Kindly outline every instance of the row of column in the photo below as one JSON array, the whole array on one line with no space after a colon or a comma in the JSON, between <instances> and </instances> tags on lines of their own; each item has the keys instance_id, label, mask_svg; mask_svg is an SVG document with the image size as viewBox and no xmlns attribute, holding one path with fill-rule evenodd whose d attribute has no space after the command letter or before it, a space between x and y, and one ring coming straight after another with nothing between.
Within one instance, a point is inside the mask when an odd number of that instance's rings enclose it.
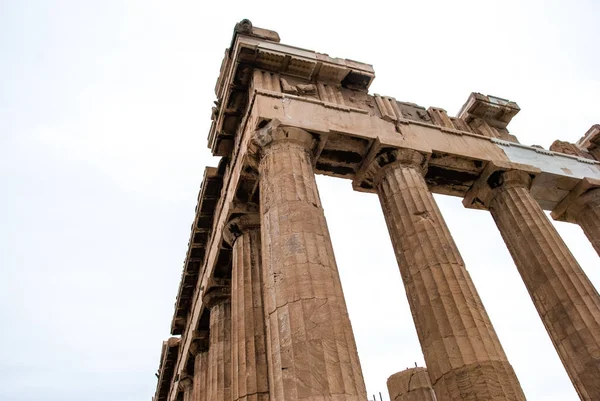
<instances>
[{"instance_id":1,"label":"row of column","mask_svg":"<svg viewBox=\"0 0 600 401\"><path fill-rule=\"evenodd\" d=\"M331 243L317 189L309 149L312 137L302 130L274 131L275 138L256 137L264 144L260 165L261 216L246 215L232 219L225 231L225 240L233 246L232 281L221 279L211 279L202 301L210 310L210 341L206 351L197 353L193 384L185 394L186 401L273 400L366 400L366 390Z\"/></svg>"},{"instance_id":2,"label":"row of column","mask_svg":"<svg viewBox=\"0 0 600 401\"><path fill-rule=\"evenodd\" d=\"M233 246L233 263L230 296L228 284L217 280L205 291L205 304L211 308L209 351L196 355L197 378L194 382L194 400L226 401L249 400L366 400L366 393L361 368L330 239L314 176L312 155L313 139L311 134L296 128L268 125L256 133L254 142L259 146L260 216L243 216L230 223L227 239ZM424 178L427 159L417 151L402 149L382 153L373 161L376 189L379 196L423 352L430 381L438 400L526 400L520 384L507 358L464 263ZM600 400L600 297L540 207L529 193L530 177L525 173L508 171L496 175L489 183L493 193L488 207L513 257L537 310L580 397L585 400ZM587 221L582 226L590 238L599 239L600 213L589 205L580 208Z\"/></svg>"},{"instance_id":3,"label":"row of column","mask_svg":"<svg viewBox=\"0 0 600 401\"><path fill-rule=\"evenodd\" d=\"M524 399L524 395L504 353L446 225L424 180L426 165L424 156L417 151L402 149L382 154L376 161L375 183L394 247L433 387L438 399ZM531 179L528 174L518 171L505 171L495 175L488 183L492 190L487 206L501 233L556 349L581 399L586 400L600 400L600 298L597 292L539 205L529 193ZM598 189L576 201L577 213L585 232L595 245L600 237L600 212L598 208Z\"/></svg>"}]
</instances>

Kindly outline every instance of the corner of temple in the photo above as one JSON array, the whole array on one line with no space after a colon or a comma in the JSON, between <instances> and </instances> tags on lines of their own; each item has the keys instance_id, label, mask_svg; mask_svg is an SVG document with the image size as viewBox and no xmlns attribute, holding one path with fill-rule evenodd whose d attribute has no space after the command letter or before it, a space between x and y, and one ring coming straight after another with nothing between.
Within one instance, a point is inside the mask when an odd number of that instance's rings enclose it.
<instances>
[{"instance_id":1,"label":"corner of temple","mask_svg":"<svg viewBox=\"0 0 600 401\"><path fill-rule=\"evenodd\" d=\"M427 171L429 159L432 153L431 149L395 148L385 147L378 140L372 146L361 167L357 173L352 183L353 189L363 192L373 192L378 184L383 174L390 166L397 165L413 166L421 171L424 176Z\"/></svg>"},{"instance_id":2,"label":"corner of temple","mask_svg":"<svg viewBox=\"0 0 600 401\"><path fill-rule=\"evenodd\" d=\"M237 35L245 35L255 37L261 39L279 43L280 42L280 38L279 34L275 31L257 27L253 26L252 22L248 19L243 19L235 25L234 30L234 35L232 39L233 44Z\"/></svg>"},{"instance_id":3,"label":"corner of temple","mask_svg":"<svg viewBox=\"0 0 600 401\"><path fill-rule=\"evenodd\" d=\"M282 124L278 119L273 119L255 131L252 138L250 152L260 160L262 151L275 143L287 141L303 145L308 151L313 151L318 141L315 135L303 129Z\"/></svg>"},{"instance_id":4,"label":"corner of temple","mask_svg":"<svg viewBox=\"0 0 600 401\"><path fill-rule=\"evenodd\" d=\"M585 134L575 145L580 149L586 152L592 156L595 160L600 161L600 124L594 124L588 130Z\"/></svg>"},{"instance_id":5,"label":"corner of temple","mask_svg":"<svg viewBox=\"0 0 600 401\"><path fill-rule=\"evenodd\" d=\"M489 162L482 172L465 195L463 200L463 204L466 208L487 210L498 189L516 186L530 188L532 183L535 178L541 171L538 167L508 162Z\"/></svg>"},{"instance_id":6,"label":"corner of temple","mask_svg":"<svg viewBox=\"0 0 600 401\"><path fill-rule=\"evenodd\" d=\"M463 121L470 127L473 132L484 136L493 137L513 142L518 142L517 138L509 133L507 126L515 115L520 111L520 107L515 102L494 96L473 92L459 111L456 118Z\"/></svg>"}]
</instances>

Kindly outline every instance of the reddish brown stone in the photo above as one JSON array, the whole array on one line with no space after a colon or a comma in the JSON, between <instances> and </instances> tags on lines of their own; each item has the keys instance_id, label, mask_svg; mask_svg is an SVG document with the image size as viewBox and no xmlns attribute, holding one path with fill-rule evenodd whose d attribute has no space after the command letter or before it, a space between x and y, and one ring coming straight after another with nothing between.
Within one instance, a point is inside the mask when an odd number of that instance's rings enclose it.
<instances>
[{"instance_id":1,"label":"reddish brown stone","mask_svg":"<svg viewBox=\"0 0 600 401\"><path fill-rule=\"evenodd\" d=\"M565 214L561 217L569 221L575 222L580 225L589 240L600 257L600 188L593 188L572 200L566 209Z\"/></svg>"},{"instance_id":2,"label":"reddish brown stone","mask_svg":"<svg viewBox=\"0 0 600 401\"><path fill-rule=\"evenodd\" d=\"M374 160L373 165L382 166L375 174L375 183L394 248L431 381L438 397L443 400L525 400L518 380L508 360L456 246L433 197L424 180L425 157L414 150L398 150Z\"/></svg>"},{"instance_id":3,"label":"reddish brown stone","mask_svg":"<svg viewBox=\"0 0 600 401\"><path fill-rule=\"evenodd\" d=\"M269 355L270 395L275 400L365 401L366 393L356 347L330 239L314 176L311 157L312 136L303 130L267 126L257 133L255 140L262 148L259 170L260 182L263 263L265 284L264 293Z\"/></svg>"},{"instance_id":4,"label":"reddish brown stone","mask_svg":"<svg viewBox=\"0 0 600 401\"><path fill-rule=\"evenodd\" d=\"M537 202L530 196L529 189L532 180L528 174L518 171L509 171L501 174L494 190L489 205L489 209L512 256L537 310L564 365L578 393L582 400L600 400L600 298L597 292ZM597 207L592 213L597 216Z\"/></svg>"},{"instance_id":5,"label":"reddish brown stone","mask_svg":"<svg viewBox=\"0 0 600 401\"><path fill-rule=\"evenodd\" d=\"M594 126L576 145L560 143L552 146L562 154L520 144L506 127L519 109L516 103L493 96L472 93L456 118L439 108L428 108L367 92L375 74L371 65L281 44L276 32L260 29L245 20L236 25L230 48L226 50L217 84L208 142L213 155L223 156L217 168L207 169L197 204L170 333L181 336L176 347L167 347L162 355L155 401L178 401L191 369L189 357L207 349L206 336L195 336L210 329L210 349L203 364L207 378L202 395L207 401L251 398L264 395L264 361L266 357L272 400L364 400L366 396L358 357L329 236L313 173L352 179L354 189L380 195L432 381L440 399L518 400L525 398L430 192L463 197L468 208L487 209L493 190L487 183L494 172L515 170L536 175L523 213L535 221L530 204L538 202L543 209L552 211L555 218L580 224L596 248L599 237L598 208L595 196L584 194L600 184L600 167L590 156L600 160L600 126ZM541 237L510 246L525 254L522 269L540 274L528 278L531 290L546 309L545 322L583 398L597 398L590 383L599 382L596 372L597 307L588 284L569 287L580 275L560 240L539 223L529 231ZM239 267L257 262L257 239L230 238L226 227L231 217L251 212L260 204L262 225L261 245L265 269L261 279ZM231 275L237 284L232 308L228 290L217 278ZM536 250L549 255L526 254L531 241L538 242ZM260 314L259 288L265 292L263 318ZM431 155L425 179L422 154ZM560 289L536 291L561 280ZM556 317L556 309L565 307L567 318ZM516 227L519 236L528 235L524 227ZM267 321L264 333L258 321ZM266 351L261 345L266 334ZM234 345L230 351L230 330ZM229 240L233 250L222 243ZM504 222L506 231L514 229Z\"/></svg>"},{"instance_id":6,"label":"reddish brown stone","mask_svg":"<svg viewBox=\"0 0 600 401\"><path fill-rule=\"evenodd\" d=\"M193 391L193 396L192 401L208 401L207 396L207 385L208 363L208 351L198 353L195 357L194 366Z\"/></svg>"},{"instance_id":7,"label":"reddish brown stone","mask_svg":"<svg viewBox=\"0 0 600 401\"><path fill-rule=\"evenodd\" d=\"M230 289L228 280L215 280L212 281L211 286L207 288L203 301L210 309L210 335L208 355L207 383L206 387L207 391L206 397L207 401L231 401L231 314Z\"/></svg>"},{"instance_id":8,"label":"reddish brown stone","mask_svg":"<svg viewBox=\"0 0 600 401\"><path fill-rule=\"evenodd\" d=\"M421 367L416 367L394 374L387 379L387 385L390 398L391 401L438 401L431 385L429 376L426 369Z\"/></svg>"},{"instance_id":9,"label":"reddish brown stone","mask_svg":"<svg viewBox=\"0 0 600 401\"><path fill-rule=\"evenodd\" d=\"M264 312L262 290L262 278L260 230L260 218L259 214L240 216L229 223L226 236L233 247L232 283L232 401L269 401L269 392Z\"/></svg>"}]
</instances>

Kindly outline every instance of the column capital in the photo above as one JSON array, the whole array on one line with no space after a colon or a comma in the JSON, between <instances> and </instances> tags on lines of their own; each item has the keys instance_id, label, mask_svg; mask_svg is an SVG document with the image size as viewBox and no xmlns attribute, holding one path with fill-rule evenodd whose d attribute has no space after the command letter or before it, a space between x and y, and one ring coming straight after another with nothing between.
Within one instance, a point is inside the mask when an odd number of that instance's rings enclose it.
<instances>
[{"instance_id":1,"label":"column capital","mask_svg":"<svg viewBox=\"0 0 600 401\"><path fill-rule=\"evenodd\" d=\"M511 170L505 171L499 170L495 172L488 178L487 183L493 191L499 188L503 188L524 187L527 189L531 188L532 179L531 175L525 171L517 170Z\"/></svg>"},{"instance_id":2,"label":"column capital","mask_svg":"<svg viewBox=\"0 0 600 401\"><path fill-rule=\"evenodd\" d=\"M437 393L445 400L462 400L461 394L472 394L472 399L525 400L524 396L513 370L509 363L453 238L419 168L414 152L403 159L393 162L401 164L382 175L376 188L395 252L418 336L431 379ZM468 330L460 322L466 320L474 322ZM436 315L438 324L431 319L431 311L439 311ZM470 344L458 347L452 344ZM429 279L423 280L425 274Z\"/></svg>"},{"instance_id":3,"label":"column capital","mask_svg":"<svg viewBox=\"0 0 600 401\"><path fill-rule=\"evenodd\" d=\"M365 160L365 162L356 176L354 185L361 182L367 182L376 187L387 170L396 166L413 167L417 169L424 175L427 171L430 152L423 151L407 148L383 148L377 147Z\"/></svg>"},{"instance_id":4,"label":"column capital","mask_svg":"<svg viewBox=\"0 0 600 401\"><path fill-rule=\"evenodd\" d=\"M203 303L210 309L217 305L230 300L231 291L230 290L230 280L222 278L213 278L215 277L209 279L206 289L203 296Z\"/></svg>"},{"instance_id":5,"label":"column capital","mask_svg":"<svg viewBox=\"0 0 600 401\"><path fill-rule=\"evenodd\" d=\"M193 381L192 377L185 373L184 373L180 375L178 382L178 389L181 391L189 391L191 390L193 385Z\"/></svg>"},{"instance_id":6,"label":"column capital","mask_svg":"<svg viewBox=\"0 0 600 401\"><path fill-rule=\"evenodd\" d=\"M529 189L533 180L541 171L540 169L532 166L509 162L505 163L501 162L489 162L478 178L467 192L463 200L463 204L466 208L481 209L488 209L490 204L498 192L508 188L519 187L524 187Z\"/></svg>"},{"instance_id":7,"label":"column capital","mask_svg":"<svg viewBox=\"0 0 600 401\"><path fill-rule=\"evenodd\" d=\"M579 223L579 214L587 205L600 205L600 180L585 177L559 202L551 213L552 219L574 223Z\"/></svg>"},{"instance_id":8,"label":"column capital","mask_svg":"<svg viewBox=\"0 0 600 401\"><path fill-rule=\"evenodd\" d=\"M260 229L260 215L257 213L249 213L234 218L229 221L223 231L223 237L226 242L231 246L235 243L236 239L241 236L245 232L251 230L255 230Z\"/></svg>"},{"instance_id":9,"label":"column capital","mask_svg":"<svg viewBox=\"0 0 600 401\"><path fill-rule=\"evenodd\" d=\"M272 145L281 142L289 142L298 144L304 147L309 151L313 150L317 142L316 138L311 133L300 128L283 125L278 119L273 119L264 126L256 130L253 134L249 150L258 155L262 153L266 149Z\"/></svg>"},{"instance_id":10,"label":"column capital","mask_svg":"<svg viewBox=\"0 0 600 401\"><path fill-rule=\"evenodd\" d=\"M191 344L189 350L190 354L195 357L200 353L208 351L209 345L209 330L194 330L192 334L192 339Z\"/></svg>"}]
</instances>

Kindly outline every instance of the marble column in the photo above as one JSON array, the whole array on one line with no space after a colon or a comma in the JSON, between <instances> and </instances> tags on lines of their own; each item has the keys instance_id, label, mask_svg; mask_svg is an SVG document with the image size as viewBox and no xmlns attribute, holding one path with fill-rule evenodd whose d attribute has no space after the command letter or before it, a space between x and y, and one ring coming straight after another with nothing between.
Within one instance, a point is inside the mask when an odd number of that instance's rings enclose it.
<instances>
[{"instance_id":1,"label":"marble column","mask_svg":"<svg viewBox=\"0 0 600 401\"><path fill-rule=\"evenodd\" d=\"M193 393L192 401L208 401L207 396L207 385L208 363L208 351L198 353L195 357L194 366Z\"/></svg>"},{"instance_id":2,"label":"marble column","mask_svg":"<svg viewBox=\"0 0 600 401\"><path fill-rule=\"evenodd\" d=\"M506 356L474 285L437 205L424 180L426 161L422 154L414 150L402 149L384 152L370 165L393 245L430 378L437 397L442 400L525 400L518 380Z\"/></svg>"},{"instance_id":3,"label":"marble column","mask_svg":"<svg viewBox=\"0 0 600 401\"><path fill-rule=\"evenodd\" d=\"M203 302L210 310L210 326L207 375L207 393L206 397L207 401L231 401L231 314L230 281L225 279L219 279L213 278L208 285L203 298Z\"/></svg>"},{"instance_id":4,"label":"marble column","mask_svg":"<svg viewBox=\"0 0 600 401\"><path fill-rule=\"evenodd\" d=\"M585 193L576 199L567 211L568 215L574 219L581 227L599 256L600 254L600 188L595 188Z\"/></svg>"},{"instance_id":5,"label":"marble column","mask_svg":"<svg viewBox=\"0 0 600 401\"><path fill-rule=\"evenodd\" d=\"M264 309L263 304L262 283L260 215L256 214L248 214L234 219L227 225L225 239L233 248L231 301L232 299L232 401L269 401L269 394Z\"/></svg>"},{"instance_id":6,"label":"marble column","mask_svg":"<svg viewBox=\"0 0 600 401\"><path fill-rule=\"evenodd\" d=\"M208 355L209 341L209 334L208 330L198 330L193 332L193 337L190 349L190 353L194 360L193 387L191 401L208 401L207 396Z\"/></svg>"},{"instance_id":7,"label":"marble column","mask_svg":"<svg viewBox=\"0 0 600 401\"><path fill-rule=\"evenodd\" d=\"M390 398L391 401L438 401L431 385L429 376L426 369L422 367L415 367L394 374L387 379L387 385Z\"/></svg>"},{"instance_id":8,"label":"marble column","mask_svg":"<svg viewBox=\"0 0 600 401\"><path fill-rule=\"evenodd\" d=\"M183 401L193 401L193 383L192 378L188 376L183 376L185 377L180 377L178 385L179 391L183 393Z\"/></svg>"},{"instance_id":9,"label":"marble column","mask_svg":"<svg viewBox=\"0 0 600 401\"><path fill-rule=\"evenodd\" d=\"M510 252L538 312L565 367L579 395L582 400L600 400L600 298L597 292L539 205L529 193L530 179L528 174L518 171L510 171L494 175L488 182L493 189L489 203L489 209Z\"/></svg>"},{"instance_id":10,"label":"marble column","mask_svg":"<svg viewBox=\"0 0 600 401\"><path fill-rule=\"evenodd\" d=\"M267 338L270 396L274 400L364 401L367 397L355 342L329 234L314 175L312 155L313 135L299 129L269 125L256 132L253 142L260 147L259 176L265 311L267 322Z\"/></svg>"}]
</instances>

